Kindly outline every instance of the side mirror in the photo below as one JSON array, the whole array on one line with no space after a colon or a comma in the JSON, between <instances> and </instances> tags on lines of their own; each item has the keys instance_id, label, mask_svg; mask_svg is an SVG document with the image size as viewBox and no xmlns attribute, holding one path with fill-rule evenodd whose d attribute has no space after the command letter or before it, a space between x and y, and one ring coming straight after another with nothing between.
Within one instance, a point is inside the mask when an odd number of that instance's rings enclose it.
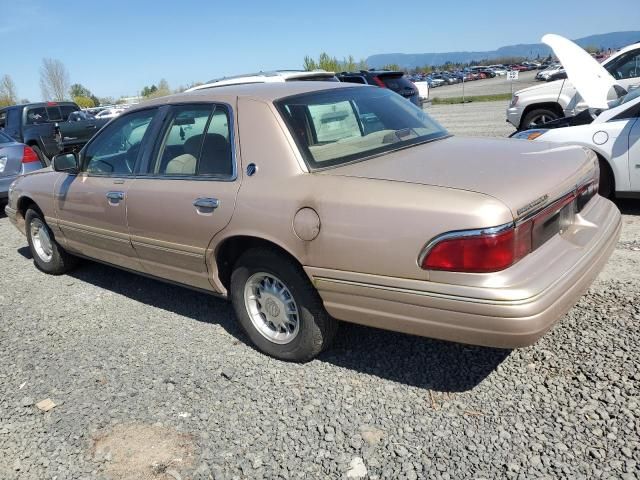
<instances>
[{"instance_id":1,"label":"side mirror","mask_svg":"<svg viewBox=\"0 0 640 480\"><path fill-rule=\"evenodd\" d=\"M79 163L78 158L76 153L69 153L65 154L60 154L53 157L51 164L54 171L71 173L73 174L78 173L79 169Z\"/></svg>"}]
</instances>

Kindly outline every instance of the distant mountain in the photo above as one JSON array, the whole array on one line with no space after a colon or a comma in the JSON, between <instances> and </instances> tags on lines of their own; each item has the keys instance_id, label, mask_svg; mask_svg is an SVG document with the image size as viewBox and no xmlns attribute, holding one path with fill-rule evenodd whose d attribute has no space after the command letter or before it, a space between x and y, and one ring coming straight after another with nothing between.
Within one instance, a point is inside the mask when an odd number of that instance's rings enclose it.
<instances>
[{"instance_id":1,"label":"distant mountain","mask_svg":"<svg viewBox=\"0 0 640 480\"><path fill-rule=\"evenodd\" d=\"M410 68L428 65L441 65L447 62L464 63L502 57L527 57L531 59L538 57L546 57L551 53L551 49L543 43L523 44L505 46L492 51L466 52L424 53L413 54L395 53L373 55L367 58L367 63L370 67L377 68L392 64L396 64L403 68ZM602 49L619 48L635 42L640 42L640 31L624 31L593 35L574 40L581 47L594 46Z\"/></svg>"}]
</instances>

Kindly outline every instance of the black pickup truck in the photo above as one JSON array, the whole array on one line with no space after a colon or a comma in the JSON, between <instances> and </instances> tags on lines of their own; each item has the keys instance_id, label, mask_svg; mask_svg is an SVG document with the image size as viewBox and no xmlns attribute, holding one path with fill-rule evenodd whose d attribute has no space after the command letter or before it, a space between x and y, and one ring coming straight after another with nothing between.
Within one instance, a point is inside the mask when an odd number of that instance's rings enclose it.
<instances>
[{"instance_id":1,"label":"black pickup truck","mask_svg":"<svg viewBox=\"0 0 640 480\"><path fill-rule=\"evenodd\" d=\"M14 139L31 147L36 153L45 167L49 164L51 159L55 154L77 151L105 124L110 120L106 119L96 119L85 113L74 102L44 102L10 106L0 109L0 130Z\"/></svg>"}]
</instances>

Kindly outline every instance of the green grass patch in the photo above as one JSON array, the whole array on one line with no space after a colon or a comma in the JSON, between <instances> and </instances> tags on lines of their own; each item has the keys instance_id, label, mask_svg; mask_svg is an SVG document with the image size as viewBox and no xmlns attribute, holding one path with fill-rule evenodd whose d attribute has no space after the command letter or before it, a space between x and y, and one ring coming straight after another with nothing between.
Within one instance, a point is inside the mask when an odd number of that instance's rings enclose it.
<instances>
[{"instance_id":1,"label":"green grass patch","mask_svg":"<svg viewBox=\"0 0 640 480\"><path fill-rule=\"evenodd\" d=\"M502 101L509 100L513 97L511 93L505 93L501 94L486 95L466 96L464 98L464 103L462 96L458 97L443 98L435 97L432 98L432 104L458 104L475 102L479 102Z\"/></svg>"}]
</instances>

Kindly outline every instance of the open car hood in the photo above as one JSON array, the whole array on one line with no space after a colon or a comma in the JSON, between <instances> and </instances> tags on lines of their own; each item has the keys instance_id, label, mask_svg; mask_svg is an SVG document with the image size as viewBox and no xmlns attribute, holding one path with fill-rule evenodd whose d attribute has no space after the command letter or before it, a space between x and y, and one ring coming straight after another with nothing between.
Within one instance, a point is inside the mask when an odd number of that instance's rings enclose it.
<instances>
[{"instance_id":1,"label":"open car hood","mask_svg":"<svg viewBox=\"0 0 640 480\"><path fill-rule=\"evenodd\" d=\"M608 109L608 96L614 87L623 88L604 68L581 47L564 37L554 34L547 34L542 37L542 42L551 47L565 69L568 77L590 108L599 109Z\"/></svg>"}]
</instances>

